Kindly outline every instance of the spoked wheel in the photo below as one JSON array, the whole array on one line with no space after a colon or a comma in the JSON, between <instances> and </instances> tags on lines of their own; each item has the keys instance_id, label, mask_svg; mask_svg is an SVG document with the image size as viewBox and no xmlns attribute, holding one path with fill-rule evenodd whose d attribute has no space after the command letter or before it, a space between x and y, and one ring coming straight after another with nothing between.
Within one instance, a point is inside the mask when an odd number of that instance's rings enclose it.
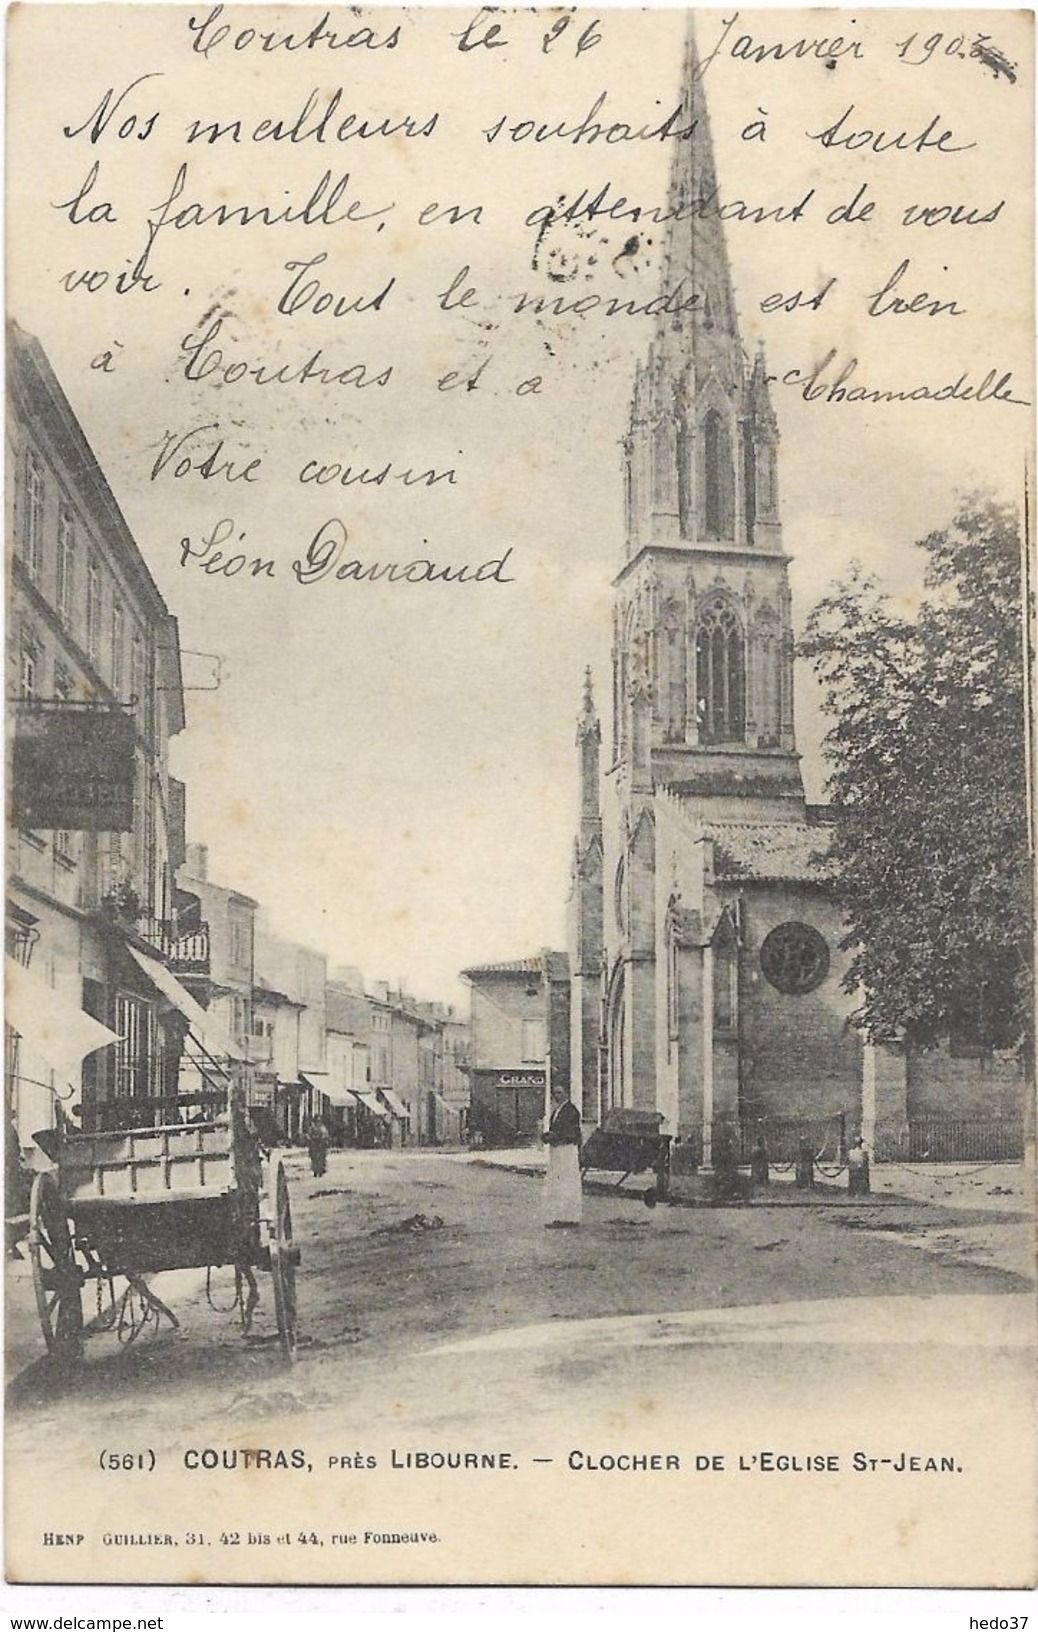
<instances>
[{"instance_id":1,"label":"spoked wheel","mask_svg":"<svg viewBox=\"0 0 1038 1632\"><path fill-rule=\"evenodd\" d=\"M73 1228L53 1174L44 1171L36 1176L31 1190L28 1240L38 1315L48 1351L60 1360L72 1360L81 1354L83 1336L82 1288L83 1276L75 1258Z\"/></svg>"},{"instance_id":2,"label":"spoked wheel","mask_svg":"<svg viewBox=\"0 0 1038 1632\"><path fill-rule=\"evenodd\" d=\"M276 1319L283 1357L290 1364L295 1358L297 1346L297 1313L295 1277L299 1254L293 1243L291 1211L288 1185L283 1166L279 1161L275 1170L272 1190L269 1194L272 1215L268 1217L268 1240Z\"/></svg>"}]
</instances>

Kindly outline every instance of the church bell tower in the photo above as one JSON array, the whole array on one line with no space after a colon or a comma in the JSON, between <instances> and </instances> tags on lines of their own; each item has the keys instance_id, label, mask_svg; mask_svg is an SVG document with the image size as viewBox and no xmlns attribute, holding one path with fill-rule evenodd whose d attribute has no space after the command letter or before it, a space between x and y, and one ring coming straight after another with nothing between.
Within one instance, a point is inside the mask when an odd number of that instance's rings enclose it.
<instances>
[{"instance_id":1,"label":"church bell tower","mask_svg":"<svg viewBox=\"0 0 1038 1632\"><path fill-rule=\"evenodd\" d=\"M681 310L660 316L645 362L637 368L625 453L627 550L616 588L613 652L613 764L622 784L645 792L665 784L702 818L803 820L804 796L793 726L793 651L787 557L783 550L777 477L778 433L762 351L751 362L744 353L717 194L713 149L700 68L690 27L684 66L681 127L693 134L676 142L670 181L661 294L682 288Z\"/></svg>"}]
</instances>

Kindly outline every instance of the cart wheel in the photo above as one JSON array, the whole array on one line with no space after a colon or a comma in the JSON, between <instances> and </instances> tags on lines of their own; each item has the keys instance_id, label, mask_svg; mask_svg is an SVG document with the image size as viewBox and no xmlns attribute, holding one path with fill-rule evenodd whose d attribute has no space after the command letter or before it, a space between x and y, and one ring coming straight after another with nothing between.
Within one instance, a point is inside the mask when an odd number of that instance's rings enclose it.
<instances>
[{"instance_id":1,"label":"cart wheel","mask_svg":"<svg viewBox=\"0 0 1038 1632\"><path fill-rule=\"evenodd\" d=\"M72 1226L53 1174L42 1171L34 1180L30 1198L29 1247L37 1309L47 1349L59 1359L75 1359L81 1354L83 1330L82 1297L81 1293L83 1277L75 1259Z\"/></svg>"},{"instance_id":2,"label":"cart wheel","mask_svg":"<svg viewBox=\"0 0 1038 1632\"><path fill-rule=\"evenodd\" d=\"M287 1363L294 1361L297 1345L297 1316L295 1274L299 1251L293 1246L291 1211L288 1185L283 1166L279 1161L276 1168L273 1191L273 1217L268 1221L270 1256L276 1318L283 1356Z\"/></svg>"}]
</instances>

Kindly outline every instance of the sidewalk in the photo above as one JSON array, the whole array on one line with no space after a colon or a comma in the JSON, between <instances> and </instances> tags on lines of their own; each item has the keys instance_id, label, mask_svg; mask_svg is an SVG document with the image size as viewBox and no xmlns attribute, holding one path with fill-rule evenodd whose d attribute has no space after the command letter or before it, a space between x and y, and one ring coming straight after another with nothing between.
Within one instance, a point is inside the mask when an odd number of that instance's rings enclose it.
<instances>
[{"instance_id":1,"label":"sidewalk","mask_svg":"<svg viewBox=\"0 0 1038 1632\"><path fill-rule=\"evenodd\" d=\"M772 1182L737 1207L822 1210L831 1222L932 1255L940 1260L1011 1273L1031 1282L1035 1277L1034 1173L1021 1164L872 1165L869 1195L850 1197L845 1172L834 1180L821 1177L811 1189L796 1189L792 1172L772 1172ZM528 1176L543 1174L547 1153L539 1147L476 1152L467 1159L476 1164ZM637 1200L656 1183L651 1173L634 1176L619 1188L613 1176L602 1173L584 1181L587 1191ZM677 1206L710 1206L707 1179L675 1174L671 1180L670 1203Z\"/></svg>"},{"instance_id":2,"label":"sidewalk","mask_svg":"<svg viewBox=\"0 0 1038 1632\"><path fill-rule=\"evenodd\" d=\"M795 1190L792 1171L772 1171L770 1186L756 1190L754 1204L807 1205L827 1204L882 1205L897 1201L927 1204L949 1210L965 1209L1028 1216L1034 1207L1035 1175L1021 1163L955 1164L883 1164L872 1164L870 1196L849 1197L846 1171L833 1178L819 1176L811 1190ZM470 1163L535 1177L545 1172L548 1152L539 1146L473 1151L466 1157ZM633 1175L622 1187L620 1194L639 1196L656 1184L652 1173ZM596 1172L590 1186L605 1191L620 1188L612 1176ZM686 1175L671 1176L671 1198L680 1204Z\"/></svg>"}]
</instances>

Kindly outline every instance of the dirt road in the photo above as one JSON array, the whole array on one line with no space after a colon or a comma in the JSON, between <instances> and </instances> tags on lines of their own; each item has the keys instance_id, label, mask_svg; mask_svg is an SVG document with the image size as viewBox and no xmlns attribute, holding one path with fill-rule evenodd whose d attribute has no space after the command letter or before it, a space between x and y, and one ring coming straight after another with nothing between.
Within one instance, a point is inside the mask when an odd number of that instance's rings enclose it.
<instances>
[{"instance_id":1,"label":"dirt road","mask_svg":"<svg viewBox=\"0 0 1038 1632\"><path fill-rule=\"evenodd\" d=\"M455 1493L406 1459L437 1454L501 1455L544 1488L582 1535L592 1524L596 1547L609 1541L585 1474L601 1455L671 1455L692 1468L697 1457L816 1454L837 1456L846 1479L853 1456L942 1458L960 1468L981 1456L972 1485L946 1477L939 1500L960 1505L965 1526L988 1490L1029 1492L1033 1473L1019 1426L1033 1407L1034 1296L1025 1276L977 1259L956 1235L970 1216L926 1203L880 1198L872 1205L649 1209L613 1196L588 1195L580 1230L545 1231L540 1220L538 1179L478 1165L462 1154L333 1152L326 1177L312 1180L300 1152L288 1155L297 1238L303 1252L298 1291L303 1344L293 1369L280 1366L275 1343L245 1342L233 1316L207 1307L203 1275L156 1278L155 1289L175 1307L182 1327L121 1350L112 1337L91 1339L83 1366L67 1377L36 1361L10 1381L7 1446L10 1477L58 1493L80 1489L76 1512L92 1499L100 1450L147 1445L168 1475L157 1512L190 1528L194 1512L217 1510L250 1526L277 1525L293 1475L216 1465L206 1481L201 1454L220 1460L254 1446L294 1449L307 1465L288 1506L327 1528L329 1491L372 1518L412 1512L428 1526L425 1491L451 1502ZM1027 1217L1015 1208L985 1213L984 1226L1003 1235L1026 1263ZM255 1558L206 1554L207 1579L267 1579ZM127 1526L136 1494L149 1501L157 1486L110 1481L113 1520ZM695 1555L681 1579L738 1579L745 1557L711 1577L721 1547ZM538 1508L524 1476L508 1514L524 1536ZM732 1513L731 1548L742 1521L735 1489L716 1483L710 1499ZM485 1509L465 1495L465 1534L491 1522L498 1485ZM819 1567L818 1536L811 1552L782 1559L787 1580ZM368 1557L342 1579L385 1579L386 1560ZM28 1333L24 1283L12 1301L11 1334ZM326 1554L293 1579L338 1579ZM272 1335L269 1284L253 1335ZM902 1510L873 1489L883 1524ZM786 1502L793 1486L764 1484L768 1501ZM221 1306L232 1289L229 1275L210 1290ZM944 1547L942 1565L954 1578L958 1555ZM512 1580L532 1568L520 1546ZM478 1556L467 1557L472 1579L486 1579ZM820 1492L811 1491L810 1513L825 1515ZM358 1495L358 1457L372 1469ZM978 1453L976 1401L986 1412ZM136 1553L118 1567L147 1569ZM622 1530L625 1503L610 1518Z\"/></svg>"}]
</instances>

